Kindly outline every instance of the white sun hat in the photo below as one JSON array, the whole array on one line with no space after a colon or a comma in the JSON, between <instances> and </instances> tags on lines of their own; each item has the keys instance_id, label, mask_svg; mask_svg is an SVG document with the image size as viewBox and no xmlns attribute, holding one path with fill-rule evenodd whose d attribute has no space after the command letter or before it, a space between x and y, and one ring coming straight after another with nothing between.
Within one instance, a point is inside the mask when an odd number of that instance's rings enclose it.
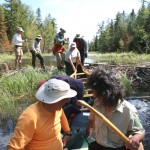
<instances>
[{"instance_id":1,"label":"white sun hat","mask_svg":"<svg viewBox=\"0 0 150 150\"><path fill-rule=\"evenodd\" d=\"M49 80L42 85L38 90L36 94L36 98L41 101L48 104L57 103L57 102L62 100L66 98L71 98L76 96L77 94L78 93L74 90L70 89L70 85L64 81L56 79L51 79Z\"/></svg>"},{"instance_id":2,"label":"white sun hat","mask_svg":"<svg viewBox=\"0 0 150 150\"><path fill-rule=\"evenodd\" d=\"M73 41L70 45L71 48L74 48L72 47L76 48L76 43L74 42Z\"/></svg>"},{"instance_id":3,"label":"white sun hat","mask_svg":"<svg viewBox=\"0 0 150 150\"><path fill-rule=\"evenodd\" d=\"M23 32L25 31L21 28L23 27L19 27L18 26L17 31Z\"/></svg>"}]
</instances>

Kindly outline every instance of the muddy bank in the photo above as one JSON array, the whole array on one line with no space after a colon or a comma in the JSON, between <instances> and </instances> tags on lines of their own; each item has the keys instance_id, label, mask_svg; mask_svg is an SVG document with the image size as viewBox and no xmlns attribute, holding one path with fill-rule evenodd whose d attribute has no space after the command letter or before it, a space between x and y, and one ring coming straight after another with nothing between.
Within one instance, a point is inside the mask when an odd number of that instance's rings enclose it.
<instances>
[{"instance_id":1,"label":"muddy bank","mask_svg":"<svg viewBox=\"0 0 150 150\"><path fill-rule=\"evenodd\" d=\"M126 75L127 79L129 80L131 85L133 89L133 90L138 91L142 91L150 93L150 62L146 64L141 66L140 65L138 66L122 65L109 65L106 63L89 64L86 65L86 68L90 70L92 73L92 71L95 67L103 65L103 66L107 66L111 68L112 68L113 72L118 75L122 75L120 74Z\"/></svg>"}]
</instances>

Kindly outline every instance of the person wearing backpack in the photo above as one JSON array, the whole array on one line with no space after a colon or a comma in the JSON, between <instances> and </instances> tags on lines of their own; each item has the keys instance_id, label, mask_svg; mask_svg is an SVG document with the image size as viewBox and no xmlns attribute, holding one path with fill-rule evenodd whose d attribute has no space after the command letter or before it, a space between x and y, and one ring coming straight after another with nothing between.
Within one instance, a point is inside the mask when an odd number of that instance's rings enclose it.
<instances>
[{"instance_id":1,"label":"person wearing backpack","mask_svg":"<svg viewBox=\"0 0 150 150\"><path fill-rule=\"evenodd\" d=\"M54 55L55 55L57 63L57 68L58 70L62 70L64 68L65 54L65 47L64 49L65 40L64 35L66 32L64 29L60 28L60 32L56 34L56 35L54 39L54 47L52 49Z\"/></svg>"},{"instance_id":2,"label":"person wearing backpack","mask_svg":"<svg viewBox=\"0 0 150 150\"><path fill-rule=\"evenodd\" d=\"M84 67L84 65L85 58L87 58L88 49L86 40L83 38L84 37L79 34L76 34L76 35L73 41L74 42L76 43L76 46L80 53L81 58L81 62Z\"/></svg>"}]
</instances>

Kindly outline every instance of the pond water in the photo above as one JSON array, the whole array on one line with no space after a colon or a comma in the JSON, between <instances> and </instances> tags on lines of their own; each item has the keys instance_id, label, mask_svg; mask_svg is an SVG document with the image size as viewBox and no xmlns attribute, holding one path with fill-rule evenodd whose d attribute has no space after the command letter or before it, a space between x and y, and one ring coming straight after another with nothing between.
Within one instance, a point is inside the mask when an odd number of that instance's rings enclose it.
<instances>
[{"instance_id":1,"label":"pond water","mask_svg":"<svg viewBox=\"0 0 150 150\"><path fill-rule=\"evenodd\" d=\"M150 150L150 102L148 101L147 101L140 99L129 99L130 102L137 108L140 119L144 128L146 132L145 138L143 143L144 147L145 150ZM2 128L4 129L0 128L0 150L6 150L6 145L8 144L9 140L10 139L13 132L13 130L15 126L15 122L12 118L12 120L6 120L2 122L0 122L0 127L4 127Z\"/></svg>"},{"instance_id":2,"label":"pond water","mask_svg":"<svg viewBox=\"0 0 150 150\"><path fill-rule=\"evenodd\" d=\"M49 67L53 66L56 67L56 61L55 56L48 55L50 56L43 56L45 65ZM23 59L22 62L22 67L31 66L32 66L32 58L30 59ZM4 61L8 64L9 68L13 69L14 67L14 59L6 61ZM94 60L87 58L85 59L85 63L94 63ZM38 58L36 60L36 67L40 67L40 62Z\"/></svg>"}]
</instances>

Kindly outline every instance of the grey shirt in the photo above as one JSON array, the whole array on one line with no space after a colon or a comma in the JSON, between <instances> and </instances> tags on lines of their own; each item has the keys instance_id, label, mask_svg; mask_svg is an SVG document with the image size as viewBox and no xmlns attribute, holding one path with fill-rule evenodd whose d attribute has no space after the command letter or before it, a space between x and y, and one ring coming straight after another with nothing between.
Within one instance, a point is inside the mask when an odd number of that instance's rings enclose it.
<instances>
[{"instance_id":1,"label":"grey shirt","mask_svg":"<svg viewBox=\"0 0 150 150\"><path fill-rule=\"evenodd\" d=\"M37 53L41 53L40 44L41 43L36 40L34 40L32 44L32 50L36 52Z\"/></svg>"}]
</instances>

